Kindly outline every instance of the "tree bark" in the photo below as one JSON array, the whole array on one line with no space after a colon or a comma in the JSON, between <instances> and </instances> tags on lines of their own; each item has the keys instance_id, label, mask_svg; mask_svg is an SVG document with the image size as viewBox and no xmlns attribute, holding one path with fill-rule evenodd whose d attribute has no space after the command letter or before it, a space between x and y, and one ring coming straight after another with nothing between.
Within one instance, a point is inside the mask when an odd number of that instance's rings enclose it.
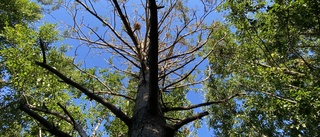
<instances>
[{"instance_id":1,"label":"tree bark","mask_svg":"<svg viewBox=\"0 0 320 137\"><path fill-rule=\"evenodd\" d=\"M149 0L150 20L150 35L149 33L150 38L148 58L148 67L141 69L141 73L139 85L134 109L134 113L132 119L132 124L129 128L129 137L168 137L173 136L173 132L169 132L171 128L168 128L166 121L161 110L159 95L160 94L158 86L158 27L157 6L155 0Z\"/></svg>"},{"instance_id":2,"label":"tree bark","mask_svg":"<svg viewBox=\"0 0 320 137\"><path fill-rule=\"evenodd\" d=\"M166 123L165 119L161 110L160 107L156 108L158 110L156 114L152 113L150 113L150 105L148 101L150 93L149 82L149 71L143 74L145 74L145 81L141 80L139 83L134 110L134 113L132 119L132 124L129 128L129 137L173 137L173 131ZM160 103L159 99L156 102Z\"/></svg>"}]
</instances>

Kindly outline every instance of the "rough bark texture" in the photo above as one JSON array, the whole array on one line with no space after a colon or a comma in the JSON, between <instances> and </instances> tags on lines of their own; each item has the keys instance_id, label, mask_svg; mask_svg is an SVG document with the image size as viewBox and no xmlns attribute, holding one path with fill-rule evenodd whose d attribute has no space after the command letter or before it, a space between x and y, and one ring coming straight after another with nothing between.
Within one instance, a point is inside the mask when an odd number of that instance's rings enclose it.
<instances>
[{"instance_id":1,"label":"rough bark texture","mask_svg":"<svg viewBox=\"0 0 320 137\"><path fill-rule=\"evenodd\" d=\"M136 103L134 109L134 113L132 119L132 124L129 130L129 137L167 137L171 135L166 134L168 130L165 119L162 113L160 106L158 82L158 27L157 6L155 0L149 0L150 18L150 32L149 36L150 38L148 58L148 64L147 68L142 68L141 74L145 76L140 76L140 80L137 94L136 99Z\"/></svg>"},{"instance_id":2,"label":"rough bark texture","mask_svg":"<svg viewBox=\"0 0 320 137\"><path fill-rule=\"evenodd\" d=\"M132 124L130 128L129 129L129 136L132 137L168 137L173 136L173 132L169 132L171 131L166 124L165 118L164 118L160 108L157 109L159 110L155 113L157 114L151 113L150 114L150 109L148 101L149 97L150 88L149 87L149 74L147 71L145 76L146 80L142 80L139 82L138 91L136 98L136 100L133 117L132 118ZM159 102L159 100L156 101Z\"/></svg>"}]
</instances>

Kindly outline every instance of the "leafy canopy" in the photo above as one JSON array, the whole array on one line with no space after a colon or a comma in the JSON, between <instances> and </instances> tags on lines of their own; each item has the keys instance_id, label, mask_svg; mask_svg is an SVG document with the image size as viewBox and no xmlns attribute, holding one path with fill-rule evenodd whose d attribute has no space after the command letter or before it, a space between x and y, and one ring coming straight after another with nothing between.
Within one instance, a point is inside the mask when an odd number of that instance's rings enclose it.
<instances>
[{"instance_id":1,"label":"leafy canopy","mask_svg":"<svg viewBox=\"0 0 320 137\"><path fill-rule=\"evenodd\" d=\"M210 99L222 98L237 93L245 93L246 95L231 102L211 107L212 112L211 119L208 121L218 136L237 136L240 134L247 136L318 136L318 123L320 107L319 88L320 79L319 74L320 68L319 64L320 20L319 1L309 0L282 0L268 1L260 0L254 1L232 0L226 2L220 7L220 11L227 10L227 21L230 23L225 28L231 28L215 34L212 38L215 39L217 35L227 35L226 39L215 46L209 45L210 48L216 48L215 52L210 58L210 66L215 73L208 83L207 87L211 90L206 96Z\"/></svg>"}]
</instances>

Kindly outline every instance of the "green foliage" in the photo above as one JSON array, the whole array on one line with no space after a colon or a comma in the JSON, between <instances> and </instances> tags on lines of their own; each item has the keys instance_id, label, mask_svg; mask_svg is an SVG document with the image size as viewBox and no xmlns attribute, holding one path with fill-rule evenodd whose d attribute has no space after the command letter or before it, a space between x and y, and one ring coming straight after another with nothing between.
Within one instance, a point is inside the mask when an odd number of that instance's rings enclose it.
<instances>
[{"instance_id":1,"label":"green foliage","mask_svg":"<svg viewBox=\"0 0 320 137\"><path fill-rule=\"evenodd\" d=\"M2 44L0 49L1 59L4 63L5 76L6 86L1 90L5 93L1 99L4 106L8 106L7 111L1 112L1 117L5 119L2 122L1 130L6 130L12 128L17 125L11 123L20 123L23 128L19 132L23 135L23 130L30 131L29 135L38 133L34 130L38 129L39 125L24 114L17 108L20 99L23 97L28 100L28 104L42 108L51 108L60 112L64 112L57 107L56 103L67 104L71 96L67 93L63 91L69 88L65 84L60 82L56 77L35 64L36 61L41 61L42 59L40 48L37 43L38 41L38 32L27 27L18 24L13 27L7 26L1 35L7 41ZM48 60L52 66L54 66L59 70L72 74L72 66L70 66L72 60L66 57L62 57L64 53L60 52L54 48L48 52ZM59 122L62 121L48 115L47 119L54 121L62 128L67 123ZM6 117L7 113L11 114L10 118ZM43 26L39 31L47 27ZM44 38L49 40L50 38L44 36Z\"/></svg>"},{"instance_id":2,"label":"green foliage","mask_svg":"<svg viewBox=\"0 0 320 137\"><path fill-rule=\"evenodd\" d=\"M42 61L42 57L39 42L40 37L47 45L58 40L56 28L54 24L45 24L37 30L32 28L30 23L40 19L41 15L39 6L26 0L19 0L17 1L5 1L0 4L1 14L1 21L6 24L0 24L2 29L0 35L2 40L0 44L1 72L1 93L0 100L1 108L0 115L1 119L0 132L0 136L36 136L40 130L45 131L37 122L18 109L19 103L22 99L27 100L27 104L33 107L44 110L51 110L63 114L63 110L56 103L65 104L74 104L74 102L70 101L72 97L72 92L64 92L71 88L63 83L52 74L35 64L36 61ZM79 74L72 65L73 60L70 58L63 55L66 54L56 47L52 47L46 52L48 64L52 65L58 70L64 73L67 73L76 78L80 78ZM46 118L49 121L53 121L53 124L63 130L74 132L71 125L52 115L47 115ZM71 112L76 112L73 116L80 120L82 119L80 107L70 105L66 108ZM38 111L40 115L44 116L44 112Z\"/></svg>"},{"instance_id":3,"label":"green foliage","mask_svg":"<svg viewBox=\"0 0 320 137\"><path fill-rule=\"evenodd\" d=\"M220 32L227 33L227 37L215 47L211 44L207 46L216 50L209 59L212 68L215 73L210 80L207 85L210 90L206 97L211 100L217 100L222 99L237 93L245 92L247 95L236 98L231 102L220 105L209 107L214 112L209 122L218 136L236 136L240 135L249 136L318 136L318 131L319 123L315 122L320 117L319 112L319 97L318 93L319 85L319 41L319 30L320 26L319 17L319 8L320 4L318 1L306 0L291 1L291 0L267 2L262 0L252 1L244 1L232 0L225 3L219 10L229 10L227 18L233 31L228 31L229 25L224 29L218 31L212 38L214 40L221 36Z\"/></svg>"},{"instance_id":4,"label":"green foliage","mask_svg":"<svg viewBox=\"0 0 320 137\"><path fill-rule=\"evenodd\" d=\"M40 10L40 6L33 2L31 2L28 0L3 0L0 4L0 33L6 25L13 26L17 24L21 24L25 25L33 22L40 19L42 16Z\"/></svg>"}]
</instances>

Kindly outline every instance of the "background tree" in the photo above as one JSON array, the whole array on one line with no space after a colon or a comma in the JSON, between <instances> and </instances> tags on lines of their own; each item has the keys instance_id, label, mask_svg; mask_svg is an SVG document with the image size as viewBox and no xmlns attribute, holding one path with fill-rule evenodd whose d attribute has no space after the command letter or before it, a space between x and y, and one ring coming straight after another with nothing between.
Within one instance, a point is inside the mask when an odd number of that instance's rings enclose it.
<instances>
[{"instance_id":1,"label":"background tree","mask_svg":"<svg viewBox=\"0 0 320 137\"><path fill-rule=\"evenodd\" d=\"M208 85L210 92L206 95L208 99L213 99L222 98L238 92L246 93L247 95L224 104L211 106L210 124L218 136L238 136L239 134L249 136L318 136L319 120L319 43L320 30L319 1L307 0L299 0L253 1L244 1L232 0L225 3L220 10L228 10L227 18L230 25L226 28L233 28L232 31L225 30L220 33L214 33L213 38L218 37L226 32L230 34L216 48L213 56L210 56L210 66L215 73L212 76Z\"/></svg>"},{"instance_id":2,"label":"background tree","mask_svg":"<svg viewBox=\"0 0 320 137\"><path fill-rule=\"evenodd\" d=\"M46 116L46 119L52 121L52 125L59 126L66 130L72 131L73 128L60 119L64 119L71 124L70 119L64 115L62 108L57 109L52 112L53 108L58 108L57 103L64 104L72 97L72 89L60 81L54 76L38 67L34 62L42 59L41 50L42 47L47 56L47 63L54 65L58 69L73 76L73 78L77 78L77 73L72 64L72 59L64 56L65 51L68 49L65 45L58 48L48 45L59 39L55 25L46 23L37 28L33 25L42 17L40 6L33 2L26 0L10 0L1 2L0 7L1 24L0 37L1 41L0 46L1 76L0 109L0 115L1 119L0 128L0 136L35 136L50 135L42 125L34 119L21 112L24 108L28 108L42 112L50 113L51 115L38 114L41 116ZM77 112L81 108L74 105L73 111ZM69 93L63 91L69 89ZM53 115L59 117L54 119Z\"/></svg>"}]
</instances>

